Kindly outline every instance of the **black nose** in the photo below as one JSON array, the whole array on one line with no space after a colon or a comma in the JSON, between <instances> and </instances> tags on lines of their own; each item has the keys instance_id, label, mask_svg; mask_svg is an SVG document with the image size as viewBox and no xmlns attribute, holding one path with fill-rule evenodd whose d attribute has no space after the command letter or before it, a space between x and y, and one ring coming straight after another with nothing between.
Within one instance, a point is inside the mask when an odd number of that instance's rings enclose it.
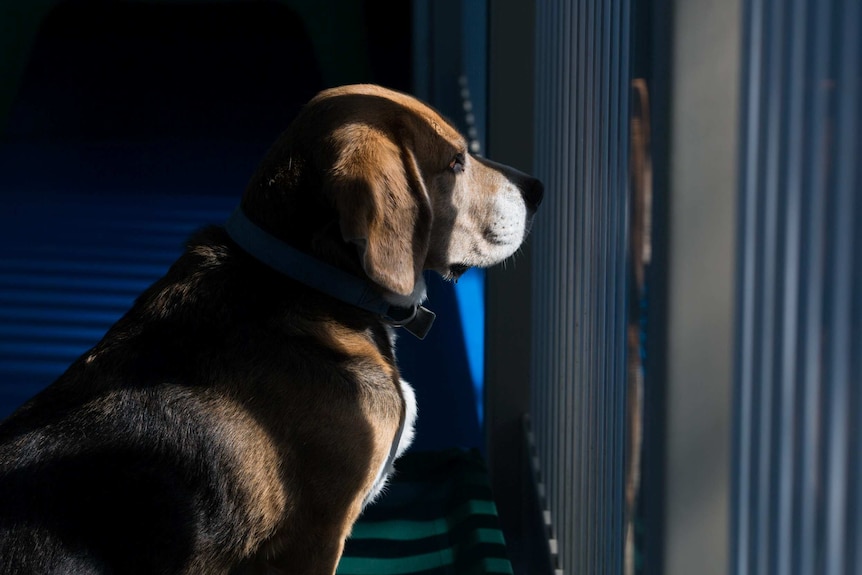
<instances>
[{"instance_id":1,"label":"black nose","mask_svg":"<svg viewBox=\"0 0 862 575\"><path fill-rule=\"evenodd\" d=\"M525 201L531 209L536 209L540 204L543 198L544 187L541 181L530 177L527 181L522 184L522 195Z\"/></svg>"}]
</instances>

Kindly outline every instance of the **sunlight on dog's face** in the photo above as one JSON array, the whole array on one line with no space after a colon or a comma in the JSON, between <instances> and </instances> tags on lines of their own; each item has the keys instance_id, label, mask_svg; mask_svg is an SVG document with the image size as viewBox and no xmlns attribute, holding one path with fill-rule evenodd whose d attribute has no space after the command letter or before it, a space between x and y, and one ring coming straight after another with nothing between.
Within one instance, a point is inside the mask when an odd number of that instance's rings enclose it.
<instances>
[{"instance_id":1,"label":"sunlight on dog's face","mask_svg":"<svg viewBox=\"0 0 862 575\"><path fill-rule=\"evenodd\" d=\"M487 267L501 262L513 255L523 243L529 231L536 206L528 205L526 186L534 185L529 177L513 169L467 153L464 145L456 147L457 151L443 172L432 177L428 183L428 193L431 201L434 220L426 267L436 271L446 278L456 279L470 267Z\"/></svg>"}]
</instances>

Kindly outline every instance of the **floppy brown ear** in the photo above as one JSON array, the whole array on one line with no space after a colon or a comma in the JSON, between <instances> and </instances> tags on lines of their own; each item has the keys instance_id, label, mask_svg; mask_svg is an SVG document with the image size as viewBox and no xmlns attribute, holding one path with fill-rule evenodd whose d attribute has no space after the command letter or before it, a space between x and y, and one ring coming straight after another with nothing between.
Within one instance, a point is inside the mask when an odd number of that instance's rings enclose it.
<instances>
[{"instance_id":1,"label":"floppy brown ear","mask_svg":"<svg viewBox=\"0 0 862 575\"><path fill-rule=\"evenodd\" d=\"M390 291L403 296L412 295L417 279L422 272L430 238L431 213L429 200L412 153L399 146L383 133L368 126L352 125L337 132L333 140L336 146L336 159L327 179L327 192L338 214L343 240L355 243L359 246L364 270L371 280Z\"/></svg>"}]
</instances>

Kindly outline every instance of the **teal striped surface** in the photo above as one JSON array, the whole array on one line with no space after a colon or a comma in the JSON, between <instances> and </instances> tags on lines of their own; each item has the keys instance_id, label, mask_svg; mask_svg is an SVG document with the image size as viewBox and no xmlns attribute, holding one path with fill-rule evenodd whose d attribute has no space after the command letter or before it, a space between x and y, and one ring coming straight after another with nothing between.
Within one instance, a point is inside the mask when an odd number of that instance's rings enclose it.
<instances>
[{"instance_id":1,"label":"teal striped surface","mask_svg":"<svg viewBox=\"0 0 862 575\"><path fill-rule=\"evenodd\" d=\"M485 515L496 516L496 507L493 502L471 500L464 504L449 517L438 518L427 521L405 520L392 520L373 523L360 523L355 526L351 538L358 539L386 538L393 539L416 539L444 534L450 530L452 526L457 524L472 516Z\"/></svg>"},{"instance_id":2,"label":"teal striped surface","mask_svg":"<svg viewBox=\"0 0 862 575\"><path fill-rule=\"evenodd\" d=\"M508 560L497 558L484 558L464 569L455 570L455 553L450 549L402 558L366 558L344 557L339 565L337 573L341 575L385 575L427 573L431 572L469 574L503 574L512 575L513 571Z\"/></svg>"},{"instance_id":3,"label":"teal striped surface","mask_svg":"<svg viewBox=\"0 0 862 575\"><path fill-rule=\"evenodd\" d=\"M512 574L513 570L507 555L505 540L499 522L483 460L477 452L454 449L445 451L409 453L396 462L397 472L384 497L367 509L354 528L337 571L338 575L459 575Z\"/></svg>"}]
</instances>

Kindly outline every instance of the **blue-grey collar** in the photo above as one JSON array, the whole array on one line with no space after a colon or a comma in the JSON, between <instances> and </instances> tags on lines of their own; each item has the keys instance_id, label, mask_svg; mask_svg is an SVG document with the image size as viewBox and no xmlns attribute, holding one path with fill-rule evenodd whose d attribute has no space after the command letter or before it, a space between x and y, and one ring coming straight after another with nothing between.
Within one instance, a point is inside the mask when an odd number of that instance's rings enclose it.
<instances>
[{"instance_id":1,"label":"blue-grey collar","mask_svg":"<svg viewBox=\"0 0 862 575\"><path fill-rule=\"evenodd\" d=\"M400 307L391 304L385 300L370 282L333 266L296 249L262 229L248 219L241 208L237 208L226 222L226 229L230 237L245 251L258 260L284 275L316 290L349 304L376 314L392 326L402 327L420 339L424 339L434 322L435 314L423 306Z\"/></svg>"}]
</instances>

